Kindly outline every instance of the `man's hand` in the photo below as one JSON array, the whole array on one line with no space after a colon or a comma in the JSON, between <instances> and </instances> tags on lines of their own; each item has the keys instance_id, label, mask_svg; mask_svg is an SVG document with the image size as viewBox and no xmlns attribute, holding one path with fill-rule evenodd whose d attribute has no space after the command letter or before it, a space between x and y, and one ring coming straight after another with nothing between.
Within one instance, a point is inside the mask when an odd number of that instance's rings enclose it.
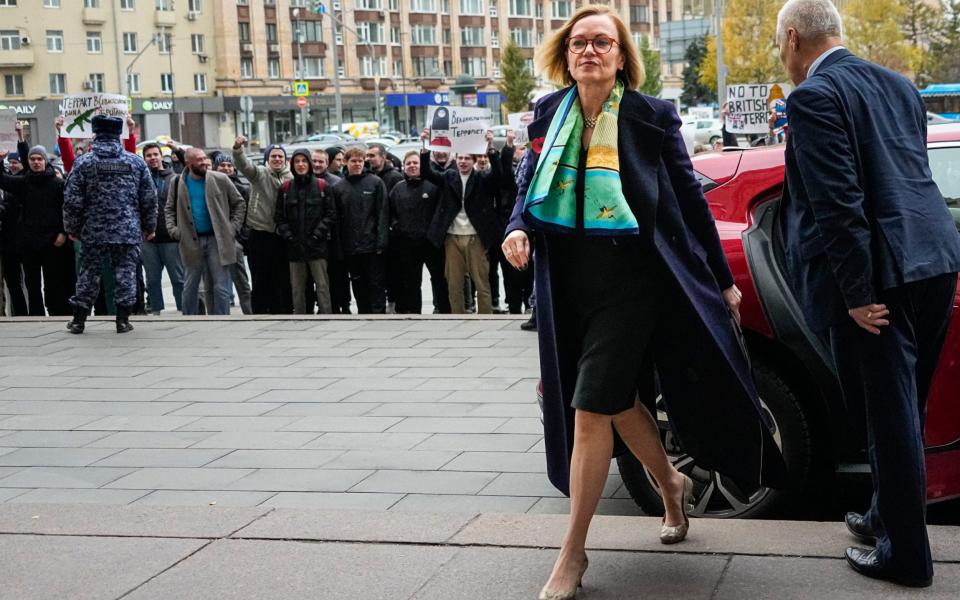
<instances>
[{"instance_id":1,"label":"man's hand","mask_svg":"<svg viewBox=\"0 0 960 600\"><path fill-rule=\"evenodd\" d=\"M506 135L505 147L514 147L515 134L512 129L508 129Z\"/></svg>"},{"instance_id":2,"label":"man's hand","mask_svg":"<svg viewBox=\"0 0 960 600\"><path fill-rule=\"evenodd\" d=\"M73 241L78 242L80 241L80 237L78 234L70 233L68 235L69 239Z\"/></svg>"},{"instance_id":3,"label":"man's hand","mask_svg":"<svg viewBox=\"0 0 960 600\"><path fill-rule=\"evenodd\" d=\"M126 119L126 124L129 132L133 132L137 126L132 114L127 112Z\"/></svg>"},{"instance_id":4,"label":"man's hand","mask_svg":"<svg viewBox=\"0 0 960 600\"><path fill-rule=\"evenodd\" d=\"M848 313L860 327L873 334L878 335L881 333L879 327L883 327L889 325L889 321L883 317L888 316L890 311L882 304L871 304L848 310Z\"/></svg>"},{"instance_id":5,"label":"man's hand","mask_svg":"<svg viewBox=\"0 0 960 600\"><path fill-rule=\"evenodd\" d=\"M235 149L239 149L246 144L248 141L246 137L242 135L236 137L233 148Z\"/></svg>"},{"instance_id":6,"label":"man's hand","mask_svg":"<svg viewBox=\"0 0 960 600\"><path fill-rule=\"evenodd\" d=\"M65 120L63 115L58 115L55 119L55 128L59 134L64 124Z\"/></svg>"},{"instance_id":7,"label":"man's hand","mask_svg":"<svg viewBox=\"0 0 960 600\"><path fill-rule=\"evenodd\" d=\"M17 120L15 124L15 130L17 133L19 141L25 141L23 130L24 125L23 121Z\"/></svg>"},{"instance_id":8,"label":"man's hand","mask_svg":"<svg viewBox=\"0 0 960 600\"><path fill-rule=\"evenodd\" d=\"M148 232L144 231L144 237L146 241L152 241L155 237L155 232Z\"/></svg>"},{"instance_id":9,"label":"man's hand","mask_svg":"<svg viewBox=\"0 0 960 600\"><path fill-rule=\"evenodd\" d=\"M5 160L9 153L9 151L7 150L0 150L0 161L1 161Z\"/></svg>"},{"instance_id":10,"label":"man's hand","mask_svg":"<svg viewBox=\"0 0 960 600\"><path fill-rule=\"evenodd\" d=\"M421 130L420 137L421 141L425 142L429 141L430 137L430 128L425 127L422 131Z\"/></svg>"},{"instance_id":11,"label":"man's hand","mask_svg":"<svg viewBox=\"0 0 960 600\"><path fill-rule=\"evenodd\" d=\"M735 284L722 292L723 299L738 325L740 324L741 318L739 309L742 298L742 294Z\"/></svg>"},{"instance_id":12,"label":"man's hand","mask_svg":"<svg viewBox=\"0 0 960 600\"><path fill-rule=\"evenodd\" d=\"M493 134L492 130L488 129L485 134L485 141L486 139L488 150L492 147L493 138Z\"/></svg>"},{"instance_id":13,"label":"man's hand","mask_svg":"<svg viewBox=\"0 0 960 600\"><path fill-rule=\"evenodd\" d=\"M65 244L67 240L67 236L62 233L57 235L57 237L54 242L54 246L56 247L60 247L64 245Z\"/></svg>"}]
</instances>

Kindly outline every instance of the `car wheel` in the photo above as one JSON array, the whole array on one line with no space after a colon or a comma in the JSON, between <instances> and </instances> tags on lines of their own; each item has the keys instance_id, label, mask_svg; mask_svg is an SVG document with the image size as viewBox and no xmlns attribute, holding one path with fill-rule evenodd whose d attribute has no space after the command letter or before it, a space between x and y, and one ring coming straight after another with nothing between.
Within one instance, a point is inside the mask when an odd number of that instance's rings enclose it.
<instances>
[{"instance_id":1,"label":"car wheel","mask_svg":"<svg viewBox=\"0 0 960 600\"><path fill-rule=\"evenodd\" d=\"M772 434L783 454L790 473L791 485L789 490L774 490L764 487L746 487L717 472L699 467L692 458L684 452L670 430L668 418L661 397L657 402L657 421L663 443L669 458L678 470L690 476L694 482L694 509L689 516L719 518L740 518L781 516L789 511L801 496L800 491L808 487L813 469L814 447L809 418L797 394L777 372L761 364L754 364L754 374L763 410L767 412L773 424ZM630 452L617 458L620 473L630 495L646 515L663 515L662 500L653 477Z\"/></svg>"},{"instance_id":2,"label":"car wheel","mask_svg":"<svg viewBox=\"0 0 960 600\"><path fill-rule=\"evenodd\" d=\"M722 139L720 136L712 136L709 141L710 147L718 141Z\"/></svg>"}]
</instances>

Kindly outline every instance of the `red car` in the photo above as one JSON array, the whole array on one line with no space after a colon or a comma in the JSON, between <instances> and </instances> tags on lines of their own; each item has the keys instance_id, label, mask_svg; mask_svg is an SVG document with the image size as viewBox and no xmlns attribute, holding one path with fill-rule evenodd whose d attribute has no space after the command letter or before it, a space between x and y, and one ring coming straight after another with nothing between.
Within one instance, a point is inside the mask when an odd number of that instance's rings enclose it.
<instances>
[{"instance_id":1,"label":"red car","mask_svg":"<svg viewBox=\"0 0 960 600\"><path fill-rule=\"evenodd\" d=\"M698 467L675 441L669 427L669 415L661 411L658 417L665 446L678 468L695 479L696 516L731 517L768 516L823 504L823 490L844 475L868 475L863 408L844 404L826 342L807 328L782 273L782 250L775 221L784 178L784 145L697 155L693 161L715 219L736 283L743 293L742 325L761 398L775 425L775 435L796 483L791 490L745 489L725 477ZM934 502L960 497L960 292L928 401L925 434L929 501ZM931 170L960 228L960 124L930 126L928 141ZM632 496L647 515L662 513L662 504L651 480L637 460L629 454L618 459L619 470Z\"/></svg>"}]
</instances>

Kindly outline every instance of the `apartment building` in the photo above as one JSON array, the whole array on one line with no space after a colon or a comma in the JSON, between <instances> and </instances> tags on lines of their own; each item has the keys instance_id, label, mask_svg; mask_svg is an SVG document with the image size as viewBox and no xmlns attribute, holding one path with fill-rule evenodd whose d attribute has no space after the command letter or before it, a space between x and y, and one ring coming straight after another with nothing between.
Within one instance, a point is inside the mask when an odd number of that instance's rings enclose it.
<instances>
[{"instance_id":1,"label":"apartment building","mask_svg":"<svg viewBox=\"0 0 960 600\"><path fill-rule=\"evenodd\" d=\"M131 109L145 136L169 135L195 145L205 145L219 137L219 121L224 101L215 95L215 73L213 61L215 30L212 7L223 0L25 0L0 0L0 105L15 108L25 122L32 141L54 148L55 136L53 125L63 95L86 92L120 93L131 97Z\"/></svg>"}]
</instances>

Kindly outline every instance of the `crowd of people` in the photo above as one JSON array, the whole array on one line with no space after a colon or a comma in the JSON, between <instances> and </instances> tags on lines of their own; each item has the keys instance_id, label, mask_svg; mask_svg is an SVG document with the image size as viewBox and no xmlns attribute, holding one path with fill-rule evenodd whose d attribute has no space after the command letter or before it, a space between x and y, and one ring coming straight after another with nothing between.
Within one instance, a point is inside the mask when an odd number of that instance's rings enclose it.
<instances>
[{"instance_id":1,"label":"crowd of people","mask_svg":"<svg viewBox=\"0 0 960 600\"><path fill-rule=\"evenodd\" d=\"M532 308L533 272L513 269L504 257L499 245L516 199L515 173L524 153L510 132L502 149L495 149L488 131L486 155L458 154L414 150L395 157L384 146L356 143L316 151L271 145L264 150L262 164L254 164L245 137L237 137L231 150L223 151L148 143L139 148L155 202L154 229L143 231L133 266L136 284L133 300L120 302L116 266L109 256L99 256L99 283L87 308L97 314L159 314L166 309L162 282L165 272L179 313L227 315L236 299L243 314L346 314L421 313L423 302L421 291L424 266L430 274L434 313L521 313ZM79 152L97 153L98 143L75 147L70 139L58 136L59 164L43 146L30 146L19 123L17 153L0 152L0 316L71 315L76 307L70 299L82 282L81 260L87 240L69 234L70 202L64 200ZM129 116L121 151L132 157L137 151L136 123ZM501 302L501 273L506 294ZM429 129L420 134L426 143Z\"/></svg>"}]
</instances>

